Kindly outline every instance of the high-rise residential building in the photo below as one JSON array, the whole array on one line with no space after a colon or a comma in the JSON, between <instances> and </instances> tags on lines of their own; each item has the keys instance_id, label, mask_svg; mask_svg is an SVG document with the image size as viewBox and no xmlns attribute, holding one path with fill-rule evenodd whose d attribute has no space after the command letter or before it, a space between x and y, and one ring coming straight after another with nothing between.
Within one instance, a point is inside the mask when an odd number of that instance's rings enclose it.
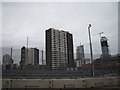
<instances>
[{"instance_id":1,"label":"high-rise residential building","mask_svg":"<svg viewBox=\"0 0 120 90\"><path fill-rule=\"evenodd\" d=\"M107 47L109 47L108 43L108 39L104 36L102 37L101 37L100 41L101 43L102 55L103 58L108 57L110 56L109 52L109 48Z\"/></svg>"},{"instance_id":2,"label":"high-rise residential building","mask_svg":"<svg viewBox=\"0 0 120 90\"><path fill-rule=\"evenodd\" d=\"M79 45L81 46L77 46L76 53L76 63L78 67L81 67L82 64L85 64L85 60L84 49L84 45Z\"/></svg>"},{"instance_id":3,"label":"high-rise residential building","mask_svg":"<svg viewBox=\"0 0 120 90\"><path fill-rule=\"evenodd\" d=\"M47 68L50 69L56 70L57 69L61 69L63 70L69 68L74 68L75 64L74 62L73 49L73 39L72 34L71 34L68 32L61 30L59 30L51 28L47 30L46 31L46 60Z\"/></svg>"},{"instance_id":4,"label":"high-rise residential building","mask_svg":"<svg viewBox=\"0 0 120 90\"><path fill-rule=\"evenodd\" d=\"M24 45L21 49L21 59L20 63L21 67L23 67L27 65L39 65L39 49L35 48L25 48Z\"/></svg>"},{"instance_id":5,"label":"high-rise residential building","mask_svg":"<svg viewBox=\"0 0 120 90\"><path fill-rule=\"evenodd\" d=\"M77 46L76 53L76 58L77 60L81 60L85 58L84 51L84 45L79 45L81 46Z\"/></svg>"}]
</instances>

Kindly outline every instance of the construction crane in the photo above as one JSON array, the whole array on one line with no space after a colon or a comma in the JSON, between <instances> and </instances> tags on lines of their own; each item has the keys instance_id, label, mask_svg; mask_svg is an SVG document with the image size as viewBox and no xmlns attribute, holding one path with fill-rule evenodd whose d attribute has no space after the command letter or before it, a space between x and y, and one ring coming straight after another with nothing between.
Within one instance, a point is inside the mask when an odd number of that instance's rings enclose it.
<instances>
[{"instance_id":1,"label":"construction crane","mask_svg":"<svg viewBox=\"0 0 120 90\"><path fill-rule=\"evenodd\" d=\"M100 32L99 34L101 39L102 35L102 34L105 32Z\"/></svg>"}]
</instances>

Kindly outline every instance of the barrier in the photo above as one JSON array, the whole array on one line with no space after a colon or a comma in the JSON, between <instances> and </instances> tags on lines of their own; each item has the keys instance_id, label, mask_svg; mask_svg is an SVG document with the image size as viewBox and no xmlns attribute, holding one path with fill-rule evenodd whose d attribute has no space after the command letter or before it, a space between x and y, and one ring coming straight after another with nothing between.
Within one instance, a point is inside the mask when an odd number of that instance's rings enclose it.
<instances>
[{"instance_id":1,"label":"barrier","mask_svg":"<svg viewBox=\"0 0 120 90\"><path fill-rule=\"evenodd\" d=\"M97 77L95 78L87 78L71 79L3 79L2 82L2 88L100 88L107 87L116 86L120 86L120 81L119 83L120 77Z\"/></svg>"}]
</instances>

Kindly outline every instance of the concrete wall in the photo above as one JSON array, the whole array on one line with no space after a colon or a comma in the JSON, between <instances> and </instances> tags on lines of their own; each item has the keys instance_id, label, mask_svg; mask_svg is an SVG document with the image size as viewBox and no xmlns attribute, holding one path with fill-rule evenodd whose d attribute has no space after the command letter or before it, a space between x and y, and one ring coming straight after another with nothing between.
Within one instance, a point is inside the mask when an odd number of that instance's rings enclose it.
<instances>
[{"instance_id":1,"label":"concrete wall","mask_svg":"<svg viewBox=\"0 0 120 90\"><path fill-rule=\"evenodd\" d=\"M87 78L71 79L3 79L2 84L2 88L98 88L109 87L116 86L120 86L120 77L100 77L98 78Z\"/></svg>"}]
</instances>

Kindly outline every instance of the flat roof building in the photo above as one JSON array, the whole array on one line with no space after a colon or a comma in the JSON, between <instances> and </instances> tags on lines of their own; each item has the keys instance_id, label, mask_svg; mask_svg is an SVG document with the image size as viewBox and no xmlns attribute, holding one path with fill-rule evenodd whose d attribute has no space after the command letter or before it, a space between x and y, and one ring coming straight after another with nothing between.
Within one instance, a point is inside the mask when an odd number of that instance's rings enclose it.
<instances>
[{"instance_id":1,"label":"flat roof building","mask_svg":"<svg viewBox=\"0 0 120 90\"><path fill-rule=\"evenodd\" d=\"M59 30L51 28L47 30L46 31L46 64L48 69L52 69L54 70L61 69L63 70L69 68L74 68L75 64L74 62L73 51L73 39L72 34L71 34L68 32L61 30Z\"/></svg>"},{"instance_id":2,"label":"flat roof building","mask_svg":"<svg viewBox=\"0 0 120 90\"><path fill-rule=\"evenodd\" d=\"M35 48L25 48L24 45L21 49L21 59L20 63L21 67L28 65L39 65L39 49Z\"/></svg>"},{"instance_id":3,"label":"flat roof building","mask_svg":"<svg viewBox=\"0 0 120 90\"><path fill-rule=\"evenodd\" d=\"M76 53L76 59L79 60L83 60L85 58L84 49L84 45L79 45L81 46L77 46Z\"/></svg>"},{"instance_id":4,"label":"flat roof building","mask_svg":"<svg viewBox=\"0 0 120 90\"><path fill-rule=\"evenodd\" d=\"M100 40L101 44L102 56L102 58L105 58L110 56L109 51L108 39L104 36L103 37L102 36Z\"/></svg>"}]
</instances>

